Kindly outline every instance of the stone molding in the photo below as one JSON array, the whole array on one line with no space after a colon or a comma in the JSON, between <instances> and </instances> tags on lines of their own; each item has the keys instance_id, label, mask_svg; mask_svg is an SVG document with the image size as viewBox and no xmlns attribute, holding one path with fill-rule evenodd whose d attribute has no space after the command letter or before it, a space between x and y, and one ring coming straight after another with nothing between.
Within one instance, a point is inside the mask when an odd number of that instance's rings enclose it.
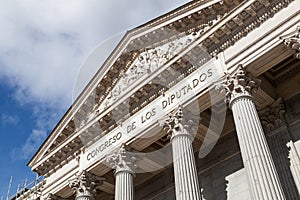
<instances>
[{"instance_id":1,"label":"stone molding","mask_svg":"<svg viewBox=\"0 0 300 200\"><path fill-rule=\"evenodd\" d=\"M292 49L296 51L296 54L295 52L294 56L296 59L300 59L300 26L297 26L296 30L286 35L280 37L280 38L286 46L291 48Z\"/></svg>"},{"instance_id":2,"label":"stone molding","mask_svg":"<svg viewBox=\"0 0 300 200\"><path fill-rule=\"evenodd\" d=\"M247 23L237 31L233 32L224 26L221 28L228 37L224 39L220 40L218 34L212 35L217 44L215 43L207 45L210 49L211 55L215 55L219 52L221 52L235 44L235 42L244 37L253 30L258 27L264 22L292 2L294 0L287 0L283 1L277 1L271 4L261 6L266 8L262 12L258 13L250 7L255 7L254 4L258 3L257 1L247 8L245 12L252 14L253 20L249 21L247 19ZM53 160L51 159L46 159L43 161L43 165L37 164L40 158L43 154L49 158L58 153L53 153L53 149L57 148L65 140L59 140L55 143L48 140L40 151L41 152L37 153L29 163L30 166L34 166L34 170L40 174L44 174L49 172L49 169L45 166L50 166L55 165L47 161ZM183 11L192 9L190 8L196 6L203 3L194 3L192 4L181 8L180 11L173 12L164 17L147 24L149 25L145 26L149 28L150 24L158 24L172 16L178 16L178 13L183 13ZM63 119L61 126L66 128L59 130L62 132L58 134L64 135L63 132L68 132L67 127L71 128L70 129L70 135L77 131L72 127L73 119L66 119L69 117L64 117L64 121ZM239 18L242 14L242 13L231 20L228 24L235 22L239 24L244 20ZM118 52L123 48L127 40L123 40L117 48ZM99 96L95 92L90 91L86 91L82 94L90 93L90 97L93 98L93 94L94 95ZM95 117L93 113L92 115L86 116L88 121ZM53 132L49 138L51 139L56 139ZM221 1L219 5L226 5L226 1ZM102 102L107 94L103 95L99 95L100 99L103 97ZM140 30L133 31L129 34L134 36L133 32L139 32ZM234 1L237 6L240 1ZM104 90L110 92L112 88ZM99 84L99 88L103 87L103 85ZM73 106L79 105L81 103L77 103ZM48 150L43 151L46 146ZM67 116L72 116L69 112ZM96 77L98 78L102 76L98 75ZM181 18L180 21L184 21ZM222 20L221 18L216 20ZM106 84L110 86L112 84ZM66 126L62 125L62 124L66 124ZM71 137L68 134L67 137ZM49 145L49 149L47 146L45 145ZM82 109L79 111L83 112ZM99 105L101 103L99 100ZM208 9L212 9L211 7Z\"/></svg>"},{"instance_id":3,"label":"stone molding","mask_svg":"<svg viewBox=\"0 0 300 200\"><path fill-rule=\"evenodd\" d=\"M120 78L118 82L110 92L106 98L100 105L96 110L96 113L100 113L119 99L123 95L127 93L129 87L137 80L141 78L146 74L151 74L159 68L163 66L166 62L170 60L178 53L187 46L199 36L199 34L191 34L186 36L185 36L163 45L152 49L146 49L141 53L137 57L133 63L128 69L127 71L120 74Z\"/></svg>"},{"instance_id":4,"label":"stone molding","mask_svg":"<svg viewBox=\"0 0 300 200\"><path fill-rule=\"evenodd\" d=\"M52 193L49 193L46 198L46 200L65 200L67 199L58 196Z\"/></svg>"}]
</instances>

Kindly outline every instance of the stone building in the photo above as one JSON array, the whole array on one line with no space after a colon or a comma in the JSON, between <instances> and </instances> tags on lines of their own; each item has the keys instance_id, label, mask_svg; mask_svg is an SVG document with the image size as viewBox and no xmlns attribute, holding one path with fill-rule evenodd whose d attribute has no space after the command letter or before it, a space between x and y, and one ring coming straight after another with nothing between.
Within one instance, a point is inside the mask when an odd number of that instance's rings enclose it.
<instances>
[{"instance_id":1,"label":"stone building","mask_svg":"<svg viewBox=\"0 0 300 200\"><path fill-rule=\"evenodd\" d=\"M120 42L35 154L28 164L32 170L45 177L44 181L34 188L38 195L30 190L23 194L19 199L92 199L107 200L111 199L124 200L191 200L252 199L259 200L300 199L300 13L300 0L197 0L188 3L172 11L128 32Z\"/></svg>"}]
</instances>

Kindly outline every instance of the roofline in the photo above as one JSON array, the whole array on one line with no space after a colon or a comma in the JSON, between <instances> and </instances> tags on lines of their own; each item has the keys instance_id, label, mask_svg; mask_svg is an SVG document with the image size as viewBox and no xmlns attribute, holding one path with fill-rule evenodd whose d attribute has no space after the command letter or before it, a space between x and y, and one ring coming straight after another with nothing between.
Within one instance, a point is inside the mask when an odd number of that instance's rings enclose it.
<instances>
[{"instance_id":1,"label":"roofline","mask_svg":"<svg viewBox=\"0 0 300 200\"><path fill-rule=\"evenodd\" d=\"M156 18L136 27L131 29L125 33L125 34L107 58L99 68L99 69L93 76L81 92L77 97L73 103L68 109L65 113L60 119L47 137L44 141L39 147L29 161L28 160L27 166L31 167L30 166L31 163L50 138L55 132L59 127L63 120L67 119L68 115L72 110L73 107L77 104L87 91L88 89L92 84L96 78L104 69L103 67L107 65L112 57L113 57L125 41L129 38L131 38L129 36L137 31L142 30L140 29L146 28L152 25L160 20L160 19L169 17L174 13L175 15L176 11L178 11L182 10L184 13L183 8L191 6L195 4L199 3L199 1L191 1L168 12L167 13L157 17ZM203 1L199 0L203 3L204 3L210 0L207 0ZM182 13L178 13L179 15Z\"/></svg>"}]
</instances>

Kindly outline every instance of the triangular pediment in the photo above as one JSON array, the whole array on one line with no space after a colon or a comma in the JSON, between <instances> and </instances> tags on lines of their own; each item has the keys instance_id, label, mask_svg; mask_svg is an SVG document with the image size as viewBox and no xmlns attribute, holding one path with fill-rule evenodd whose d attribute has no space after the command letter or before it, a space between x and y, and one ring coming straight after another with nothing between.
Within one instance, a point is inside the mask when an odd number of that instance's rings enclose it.
<instances>
[{"instance_id":1,"label":"triangular pediment","mask_svg":"<svg viewBox=\"0 0 300 200\"><path fill-rule=\"evenodd\" d=\"M113 89L111 90L103 101L95 110L98 114L102 112L116 102L123 96L127 94L131 89L132 91L132 86L136 85L135 83L149 76L165 64L186 47L198 37L200 33L195 33L188 35L182 37L174 40L162 45L155 48L146 49L138 55L131 65L127 70L127 71L121 74L119 79Z\"/></svg>"},{"instance_id":2,"label":"triangular pediment","mask_svg":"<svg viewBox=\"0 0 300 200\"><path fill-rule=\"evenodd\" d=\"M35 161L38 162L44 158L56 149L60 148L59 146L72 134L82 128L91 121L98 115L102 113L108 109L122 97L130 92L133 88L138 89L137 84L161 67L186 47L198 37L200 33L192 33L194 34L185 35L179 38L177 38L162 45L152 48L146 48L137 55L135 59L125 72L121 73L119 78L115 81L116 83L112 89L99 101L95 96L95 92L91 94L92 98L86 100L79 110L78 110L74 116L74 108L70 108L69 110L56 128L61 130L57 135L50 135L46 142L47 146L39 150L39 155ZM63 128L61 122L68 119L71 119ZM83 109L88 104L90 103L88 111ZM72 151L72 145L69 145L68 151ZM78 144L81 142L77 141L75 142Z\"/></svg>"},{"instance_id":3,"label":"triangular pediment","mask_svg":"<svg viewBox=\"0 0 300 200\"><path fill-rule=\"evenodd\" d=\"M61 120L57 125L44 143L28 164L34 170L41 174L47 173L49 166L55 165L59 160L63 159L74 152L80 149L85 143L79 134L86 133L91 135L95 138L93 134L98 134L98 138L105 134L113 128L116 122L110 116L110 109L115 105L122 103L122 98L142 86L141 82L151 76L182 52L190 45L198 39L211 27L220 21L228 13L238 6L241 1L235 1L235 3L230 1L206 1L208 2L195 1L187 4L159 18L128 32L121 41L87 86ZM101 127L102 133L99 133L97 125ZM209 39L214 42L214 37ZM98 122L96 126L94 122Z\"/></svg>"}]
</instances>

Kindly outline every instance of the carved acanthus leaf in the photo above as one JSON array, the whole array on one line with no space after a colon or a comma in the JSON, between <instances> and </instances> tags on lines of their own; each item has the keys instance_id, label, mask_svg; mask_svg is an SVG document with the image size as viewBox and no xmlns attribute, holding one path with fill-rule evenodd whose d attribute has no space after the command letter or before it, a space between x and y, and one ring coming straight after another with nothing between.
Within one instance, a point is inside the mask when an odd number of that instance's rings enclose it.
<instances>
[{"instance_id":1,"label":"carved acanthus leaf","mask_svg":"<svg viewBox=\"0 0 300 200\"><path fill-rule=\"evenodd\" d=\"M175 110L167 115L161 120L160 121L160 125L164 127L164 128L167 132L169 134L173 137L177 135L184 134L189 134L187 131L188 128L189 130L192 126L193 128L194 123L192 120L184 121L183 114L183 110L181 106L178 106Z\"/></svg>"},{"instance_id":2,"label":"carved acanthus leaf","mask_svg":"<svg viewBox=\"0 0 300 200\"><path fill-rule=\"evenodd\" d=\"M280 39L282 39L285 45L296 51L295 55L293 56L297 59L300 59L300 26L298 26L295 31L292 32L286 35L280 37Z\"/></svg>"},{"instance_id":3,"label":"carved acanthus leaf","mask_svg":"<svg viewBox=\"0 0 300 200\"><path fill-rule=\"evenodd\" d=\"M283 103L281 98L280 98L271 105L260 111L259 112L259 113L263 127L266 133L268 133L284 125L285 125L284 112L285 114L285 107Z\"/></svg>"},{"instance_id":4,"label":"carved acanthus leaf","mask_svg":"<svg viewBox=\"0 0 300 200\"><path fill-rule=\"evenodd\" d=\"M84 170L84 171L81 172L77 174L75 179L69 181L69 187L71 187L76 194L76 197L85 196L89 196L92 200L94 197L94 195L96 191L96 187L102 184L104 179L105 178L99 177L97 176Z\"/></svg>"},{"instance_id":5,"label":"carved acanthus leaf","mask_svg":"<svg viewBox=\"0 0 300 200\"><path fill-rule=\"evenodd\" d=\"M111 154L112 155L107 156L106 161L110 167L116 170L115 172L117 173L121 171L126 171L131 173L134 174L134 170L137 166L136 165L137 157L131 152L130 152L128 147L123 144L119 149Z\"/></svg>"},{"instance_id":6,"label":"carved acanthus leaf","mask_svg":"<svg viewBox=\"0 0 300 200\"><path fill-rule=\"evenodd\" d=\"M251 76L251 74L246 71L243 67L242 65L238 65L238 67L236 71L231 75L232 74L226 74L225 79L222 83L216 86L216 89L222 93L225 93L227 100L229 103L236 98L240 96L247 95L251 95L258 90L261 81Z\"/></svg>"}]
</instances>

